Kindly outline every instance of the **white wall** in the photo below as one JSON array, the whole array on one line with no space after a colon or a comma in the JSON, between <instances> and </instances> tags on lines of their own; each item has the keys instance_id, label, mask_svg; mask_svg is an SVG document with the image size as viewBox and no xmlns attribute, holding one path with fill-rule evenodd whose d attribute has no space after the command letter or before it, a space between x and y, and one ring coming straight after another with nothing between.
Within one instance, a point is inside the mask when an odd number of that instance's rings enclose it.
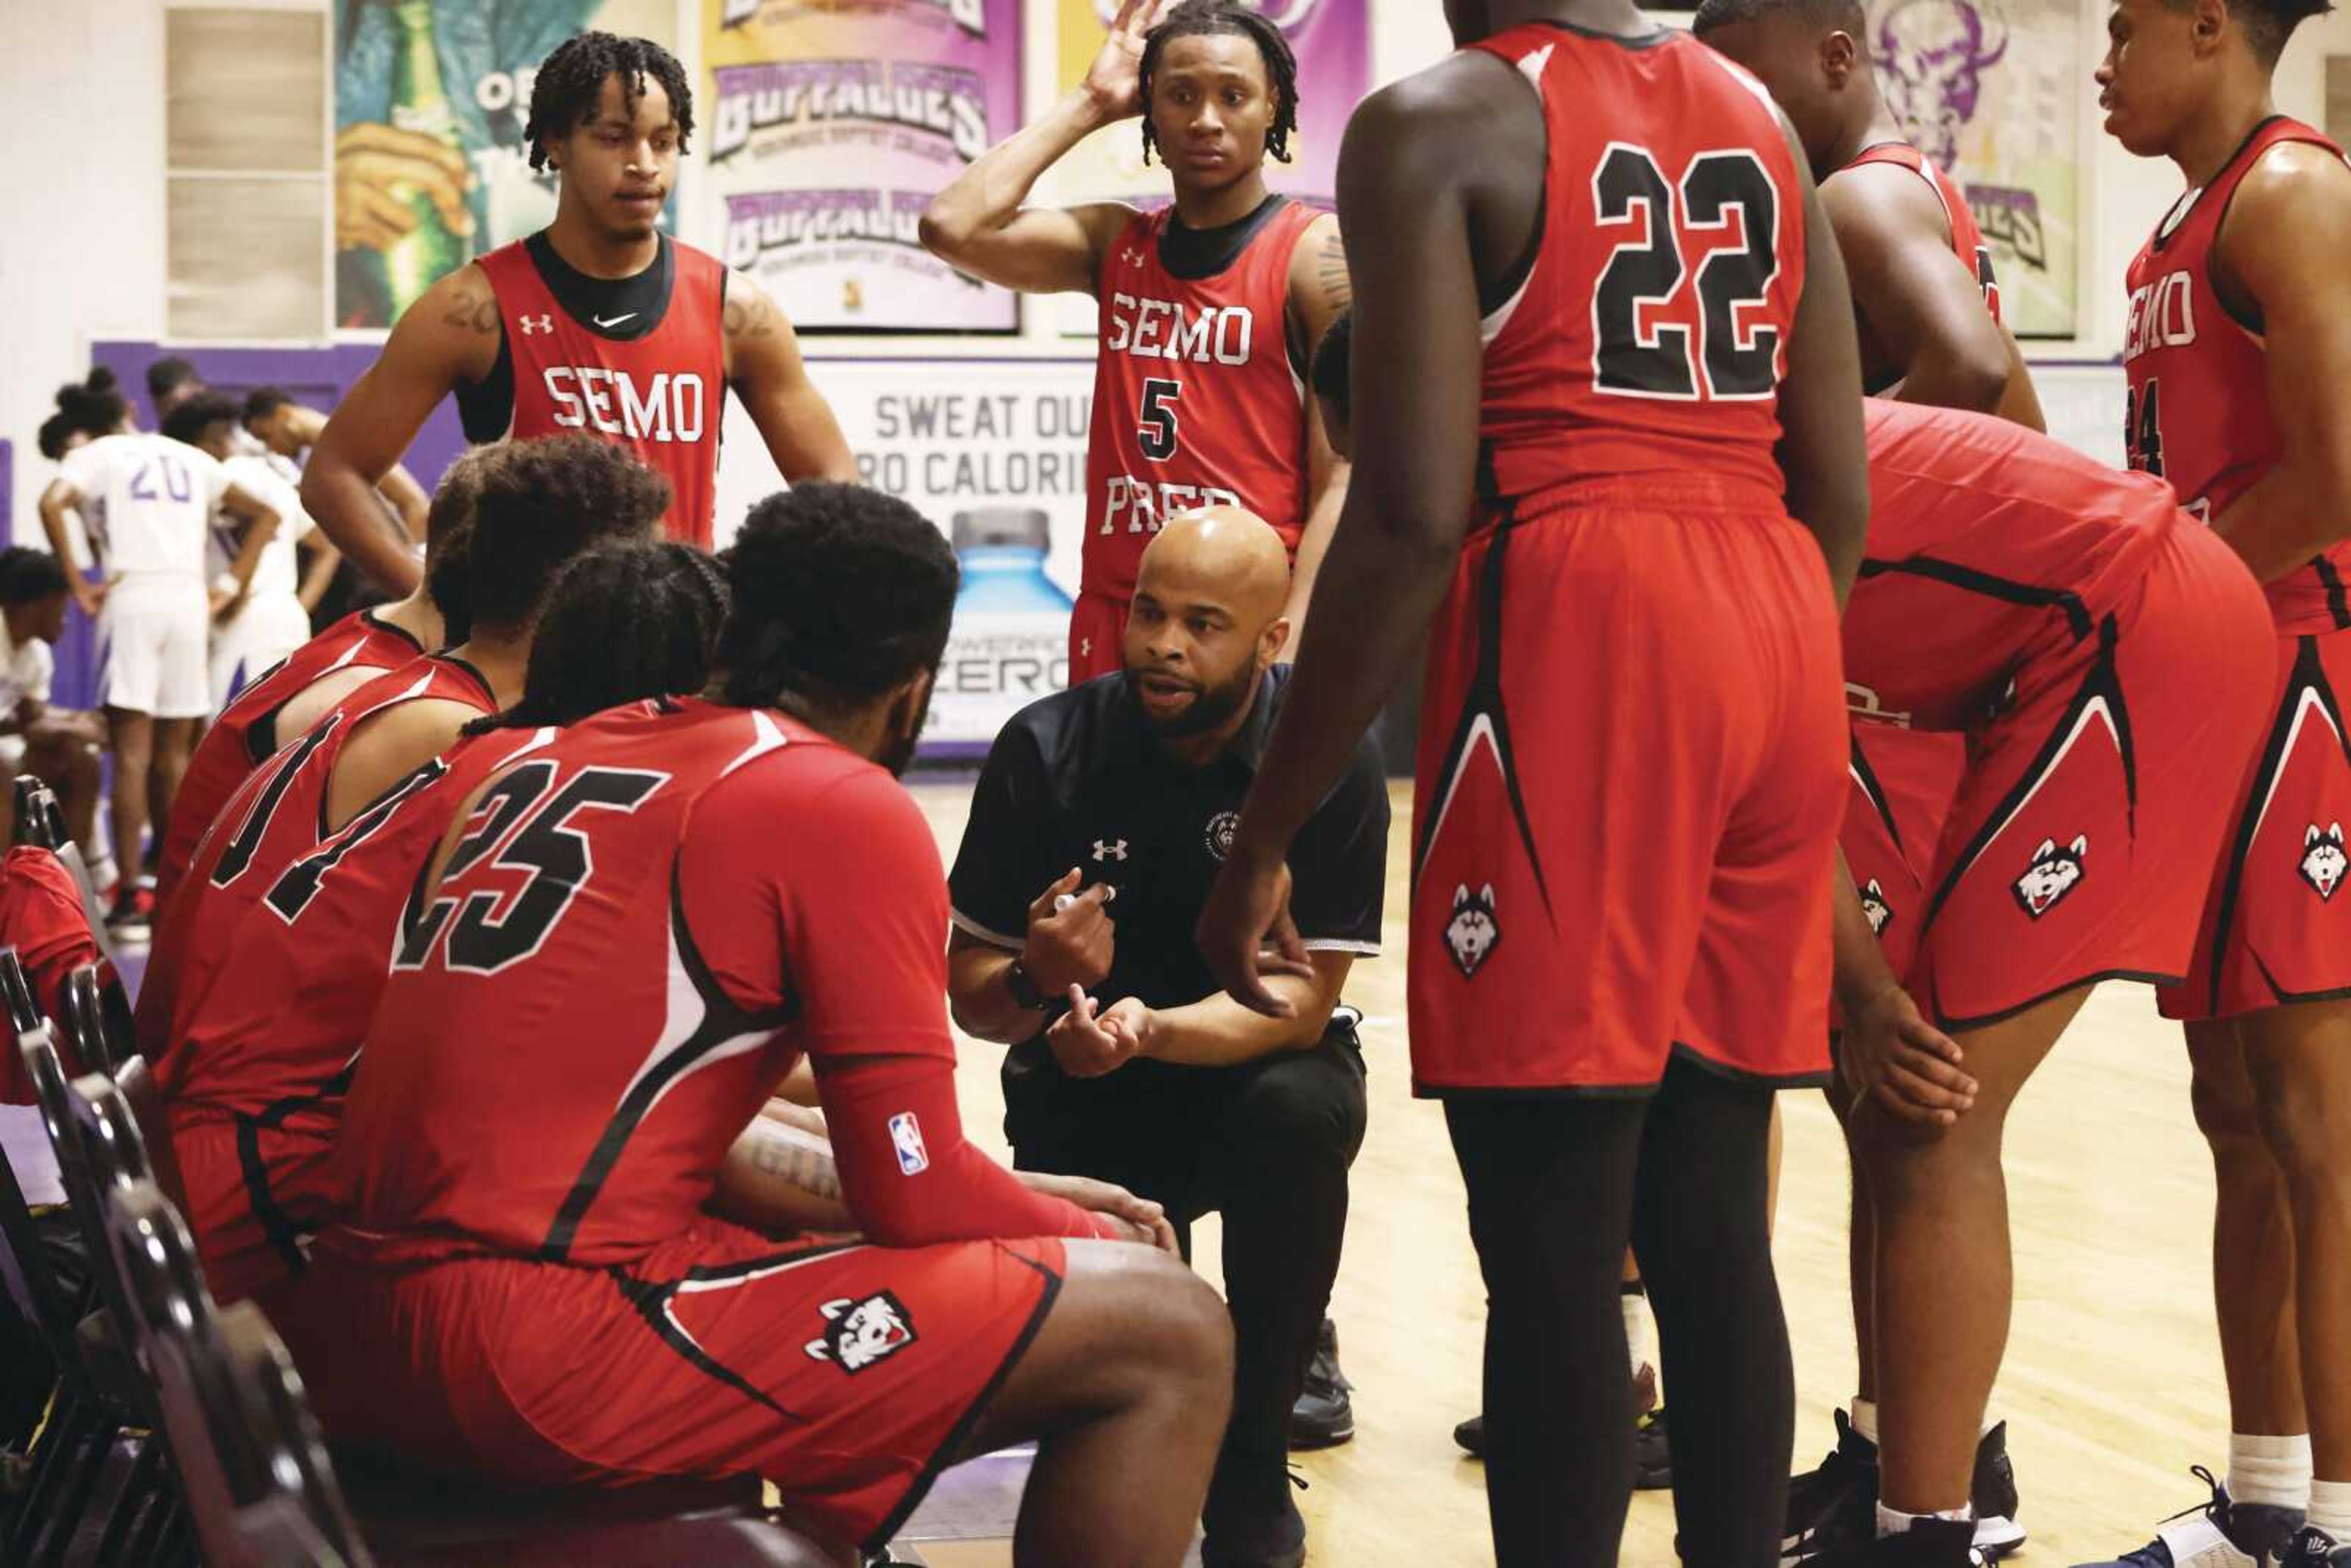
<instances>
[{"instance_id":1,"label":"white wall","mask_svg":"<svg viewBox=\"0 0 2351 1568\"><path fill-rule=\"evenodd\" d=\"M162 0L0 0L0 35L10 41L0 79L0 142L18 153L0 188L0 430L18 444L14 524L19 539L38 535L33 502L47 473L31 444L56 383L80 371L92 339L161 337L164 316ZM2080 110L2085 194L2081 329L2074 341L2030 345L2036 360L2111 360L2119 348L2126 263L2180 183L2170 165L2132 159L2100 131L2090 73L2104 48L2104 0L2082 0ZM1385 80L1438 59L1449 45L1439 7L1432 0L1374 0L1374 70ZM2351 51L2351 14L2306 24L2290 49L2278 77L2280 108L2315 120L2323 114L2323 56ZM1065 85L1053 79L1053 0L1030 0L1029 104L1040 108ZM915 357L969 350L949 340L903 339L811 343L811 358ZM992 343L986 352L1058 356L1082 350L1058 334L1054 311L1032 308L1022 339ZM699 49L698 0L677 0L689 66ZM2069 378L2065 396L2074 403L2105 395L2114 378ZM729 465L747 465L764 456L756 439L728 442ZM2077 412L2085 428L2103 416L2085 402ZM264 5L320 5L323 0L246 0Z\"/></svg>"}]
</instances>

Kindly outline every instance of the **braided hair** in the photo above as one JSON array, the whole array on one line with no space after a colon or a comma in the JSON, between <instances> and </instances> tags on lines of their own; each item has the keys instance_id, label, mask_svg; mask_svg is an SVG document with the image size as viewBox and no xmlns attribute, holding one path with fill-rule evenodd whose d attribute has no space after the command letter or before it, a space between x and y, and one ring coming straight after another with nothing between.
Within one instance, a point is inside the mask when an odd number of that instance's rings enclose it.
<instances>
[{"instance_id":1,"label":"braided hair","mask_svg":"<svg viewBox=\"0 0 2351 1568\"><path fill-rule=\"evenodd\" d=\"M683 66L674 55L652 40L590 30L568 39L547 57L534 79L525 135L533 171L548 167L547 142L567 136L595 115L605 80L618 75L626 109L632 116L650 78L664 88L678 127L678 152L687 152L694 125L692 89Z\"/></svg>"},{"instance_id":2,"label":"braided hair","mask_svg":"<svg viewBox=\"0 0 2351 1568\"><path fill-rule=\"evenodd\" d=\"M1244 0L1183 0L1148 33L1139 68L1138 97L1144 110L1140 127L1146 166L1157 147L1151 110L1154 79L1168 41L1182 37L1241 36L1254 42L1262 57L1275 100L1274 113L1267 132L1266 153L1280 162L1289 162L1288 139L1297 123L1297 63L1293 51L1279 27Z\"/></svg>"},{"instance_id":3,"label":"braided hair","mask_svg":"<svg viewBox=\"0 0 2351 1568\"><path fill-rule=\"evenodd\" d=\"M534 635L523 696L509 708L470 723L464 733L569 725L623 703L701 690L708 680L712 655L728 601L720 568L707 554L686 544L631 539L601 543L573 559L557 579Z\"/></svg>"},{"instance_id":4,"label":"braided hair","mask_svg":"<svg viewBox=\"0 0 2351 1568\"><path fill-rule=\"evenodd\" d=\"M858 485L808 480L754 506L726 560L733 604L717 648L726 704L747 707L776 706L787 693L828 710L867 703L936 666L944 652L960 577L956 560L939 528L902 500Z\"/></svg>"}]
</instances>

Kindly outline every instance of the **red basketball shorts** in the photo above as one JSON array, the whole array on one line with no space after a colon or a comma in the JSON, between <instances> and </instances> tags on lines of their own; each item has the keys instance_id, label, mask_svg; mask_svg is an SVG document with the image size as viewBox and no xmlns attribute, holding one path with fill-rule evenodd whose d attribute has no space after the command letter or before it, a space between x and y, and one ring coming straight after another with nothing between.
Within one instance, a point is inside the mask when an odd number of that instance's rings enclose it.
<instances>
[{"instance_id":1,"label":"red basketball shorts","mask_svg":"<svg viewBox=\"0 0 2351 1568\"><path fill-rule=\"evenodd\" d=\"M1969 769L1941 835L1908 987L1922 1008L1946 1030L1977 1028L2102 977L2174 980L2186 971L2208 874L2226 831L2227 808L2257 741L2272 645L2262 593L2230 549L2207 529L2180 526L2148 556L2146 573L2118 609L2101 616L2052 617L2045 632L2021 651L2011 694L1970 744Z\"/></svg>"},{"instance_id":2,"label":"red basketball shorts","mask_svg":"<svg viewBox=\"0 0 2351 1568\"><path fill-rule=\"evenodd\" d=\"M1072 687L1101 675L1119 672L1124 668L1123 641L1131 601L1081 590L1074 603L1070 619L1068 652L1069 669L1068 685Z\"/></svg>"},{"instance_id":3,"label":"red basketball shorts","mask_svg":"<svg viewBox=\"0 0 2351 1568\"><path fill-rule=\"evenodd\" d=\"M2244 786L2233 795L2203 892L2200 923L2184 983L2165 988L2158 998L2163 1015L2184 1021L2228 1018L2285 1004L2351 996L2351 894L2346 894L2346 822L2351 822L2351 753L2340 694L2351 688L2351 630L2315 634L2271 636L2265 685L2247 705L2259 719Z\"/></svg>"},{"instance_id":4,"label":"red basketball shorts","mask_svg":"<svg viewBox=\"0 0 2351 1568\"><path fill-rule=\"evenodd\" d=\"M819 1238L781 1244L743 1228L709 1219L632 1265L611 1270L486 1257L394 1268L366 1263L350 1231L329 1231L283 1324L328 1434L422 1462L524 1485L621 1484L663 1475L716 1478L755 1471L776 1484L798 1516L841 1539L873 1551L904 1521L1044 1322L1066 1266L1060 1240L973 1241L898 1250Z\"/></svg>"},{"instance_id":5,"label":"red basketball shorts","mask_svg":"<svg viewBox=\"0 0 2351 1568\"><path fill-rule=\"evenodd\" d=\"M185 1190L187 1215L212 1294L223 1303L274 1295L301 1275L307 1240L328 1222L335 1208L330 1171L340 1101L326 1110L312 1103L288 1116L259 1118L173 1106L171 1119L172 1135Z\"/></svg>"},{"instance_id":6,"label":"red basketball shorts","mask_svg":"<svg viewBox=\"0 0 2351 1568\"><path fill-rule=\"evenodd\" d=\"M1917 729L1856 717L1853 723L1847 799L1839 841L1865 911L1893 972L1907 974L1917 953L1938 841L1967 766L1967 743L1960 734Z\"/></svg>"},{"instance_id":7,"label":"red basketball shorts","mask_svg":"<svg viewBox=\"0 0 2351 1568\"><path fill-rule=\"evenodd\" d=\"M1831 883L1847 749L1835 606L1816 542L1768 502L1698 481L1579 486L1564 507L1500 522L1472 538L1432 631L1418 765L1409 958L1409 1001L1416 1090L1425 1094L1500 1090L1641 1091L1655 1087L1676 1051L1725 1071L1772 1082L1815 1082L1825 1072Z\"/></svg>"}]
</instances>

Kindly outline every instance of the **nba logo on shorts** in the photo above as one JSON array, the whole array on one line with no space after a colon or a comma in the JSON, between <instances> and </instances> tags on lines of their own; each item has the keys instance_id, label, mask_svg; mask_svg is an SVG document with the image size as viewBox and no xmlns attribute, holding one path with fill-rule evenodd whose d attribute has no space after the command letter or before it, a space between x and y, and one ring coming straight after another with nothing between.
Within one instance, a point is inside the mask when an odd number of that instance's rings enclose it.
<instances>
[{"instance_id":1,"label":"nba logo on shorts","mask_svg":"<svg viewBox=\"0 0 2351 1568\"><path fill-rule=\"evenodd\" d=\"M890 1117L887 1125L903 1175L912 1176L928 1169L929 1160L917 1119L913 1113L902 1113Z\"/></svg>"}]
</instances>

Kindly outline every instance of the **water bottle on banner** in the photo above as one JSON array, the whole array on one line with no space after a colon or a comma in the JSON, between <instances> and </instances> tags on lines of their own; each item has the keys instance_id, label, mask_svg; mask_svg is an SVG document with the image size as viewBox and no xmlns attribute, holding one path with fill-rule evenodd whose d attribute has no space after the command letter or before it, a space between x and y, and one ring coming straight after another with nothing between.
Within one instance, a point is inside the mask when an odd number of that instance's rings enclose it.
<instances>
[{"instance_id":1,"label":"water bottle on banner","mask_svg":"<svg viewBox=\"0 0 2351 1568\"><path fill-rule=\"evenodd\" d=\"M1008 718L1029 703L1061 688L1067 682L1067 636L1072 600L1045 571L1050 540L1050 515L1042 508L993 507L957 512L951 519L951 538L963 574L948 643L935 687L926 742L987 744Z\"/></svg>"},{"instance_id":2,"label":"water bottle on banner","mask_svg":"<svg viewBox=\"0 0 2351 1568\"><path fill-rule=\"evenodd\" d=\"M392 10L400 37L394 68L392 118L396 128L436 138L463 152L456 118L446 96L434 39L434 0L401 0ZM438 279L471 259L471 239L450 229L437 204L421 190L410 186L404 194L416 225L384 254L386 278L395 318Z\"/></svg>"}]
</instances>

